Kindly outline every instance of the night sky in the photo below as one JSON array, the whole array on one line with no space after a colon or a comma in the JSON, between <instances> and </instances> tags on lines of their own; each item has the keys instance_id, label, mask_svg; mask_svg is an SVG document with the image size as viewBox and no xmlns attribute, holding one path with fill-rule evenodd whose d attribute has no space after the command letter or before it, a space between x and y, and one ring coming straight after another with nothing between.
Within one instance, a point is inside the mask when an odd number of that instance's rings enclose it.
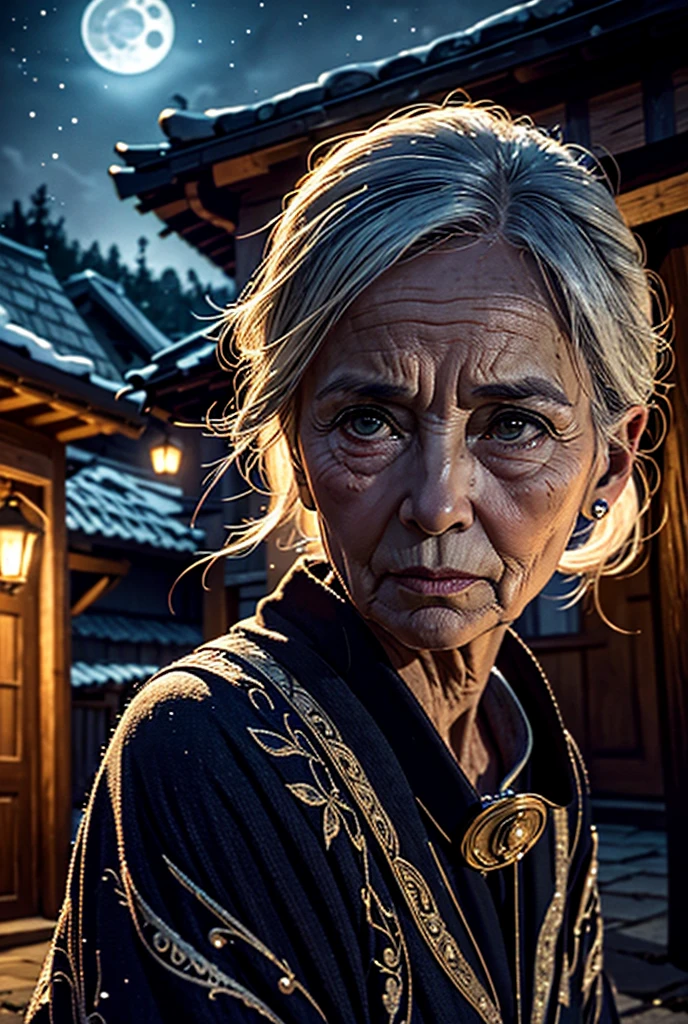
<instances>
[{"instance_id":1,"label":"night sky","mask_svg":"<svg viewBox=\"0 0 688 1024\"><path fill-rule=\"evenodd\" d=\"M510 4L501 0L428 0L416 5L399 0L318 0L312 4L305 0L167 0L176 28L172 49L157 67L140 74L118 74L100 67L82 45L80 24L86 0L3 0L0 13L1 68L0 210L5 211L16 197L25 201L39 184L46 182L56 209L65 216L67 231L86 246L96 238L104 251L117 242L126 261L133 264L137 238L143 233L150 239L149 261L156 270L171 264L182 274L193 266L205 282L220 283L222 274L178 238L157 239L157 230L162 226L152 214L142 217L134 209L134 201L119 202L107 173L116 141L154 142L163 137L156 118L162 108L177 105L172 97L181 93L192 110L250 103L314 79L323 71L347 63L381 58L464 28ZM154 4L157 0L120 0L132 4Z\"/></svg>"}]
</instances>

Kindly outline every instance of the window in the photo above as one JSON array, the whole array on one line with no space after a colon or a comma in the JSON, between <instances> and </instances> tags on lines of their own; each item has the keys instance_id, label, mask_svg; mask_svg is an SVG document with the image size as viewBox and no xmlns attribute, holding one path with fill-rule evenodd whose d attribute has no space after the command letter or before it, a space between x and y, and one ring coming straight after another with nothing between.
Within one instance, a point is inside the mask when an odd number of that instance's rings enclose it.
<instances>
[{"instance_id":1,"label":"window","mask_svg":"<svg viewBox=\"0 0 688 1024\"><path fill-rule=\"evenodd\" d=\"M575 587L575 582L569 577L555 573L542 592L528 604L519 618L514 624L516 631L525 638L576 634L580 632L581 625L580 602L566 609L567 599Z\"/></svg>"}]
</instances>

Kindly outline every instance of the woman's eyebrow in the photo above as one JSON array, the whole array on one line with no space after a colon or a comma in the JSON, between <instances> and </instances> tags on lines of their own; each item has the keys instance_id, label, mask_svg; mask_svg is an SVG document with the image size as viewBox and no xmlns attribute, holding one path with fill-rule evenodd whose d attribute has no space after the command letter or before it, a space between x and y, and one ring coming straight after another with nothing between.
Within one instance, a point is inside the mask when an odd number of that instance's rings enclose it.
<instances>
[{"instance_id":1,"label":"woman's eyebrow","mask_svg":"<svg viewBox=\"0 0 688 1024\"><path fill-rule=\"evenodd\" d=\"M331 381L318 391L315 396L316 400L320 400L335 392L342 392L379 401L409 398L412 393L407 386L371 380L367 381L350 374L343 374Z\"/></svg>"},{"instance_id":2,"label":"woman's eyebrow","mask_svg":"<svg viewBox=\"0 0 688 1024\"><path fill-rule=\"evenodd\" d=\"M472 390L471 394L475 397L492 397L516 400L534 397L541 397L570 408L573 404L556 384L544 378L528 376L517 380L498 382L478 386Z\"/></svg>"}]
</instances>

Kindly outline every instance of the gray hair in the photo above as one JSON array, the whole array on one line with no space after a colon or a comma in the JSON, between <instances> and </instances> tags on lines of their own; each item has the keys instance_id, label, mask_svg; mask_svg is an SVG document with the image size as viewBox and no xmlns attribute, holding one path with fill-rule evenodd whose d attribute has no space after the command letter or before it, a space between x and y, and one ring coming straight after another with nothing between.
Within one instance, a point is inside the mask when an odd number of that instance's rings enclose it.
<instances>
[{"instance_id":1,"label":"gray hair","mask_svg":"<svg viewBox=\"0 0 688 1024\"><path fill-rule=\"evenodd\" d=\"M513 121L503 109L450 99L442 105L425 105L400 112L367 130L338 140L312 155L309 170L290 195L270 234L263 262L237 302L223 316L222 356L237 371L237 401L215 425L216 432L229 438L232 452L225 465L236 463L249 479L256 470L269 501L263 517L233 529L221 554L242 555L276 529L291 523L302 546L318 547L317 519L300 504L295 477L295 400L303 375L334 325L360 293L393 264L439 245L448 238L500 238L532 256L540 269L566 327L575 356L590 369L592 417L600 442L612 439L621 414L634 405L651 403L663 337L652 325L651 291L641 248L621 216L604 176L586 151L557 141L525 119ZM582 546L564 553L559 569L582 576L584 584L626 567L641 547L640 521L651 493L630 480L620 498Z\"/></svg>"}]
</instances>

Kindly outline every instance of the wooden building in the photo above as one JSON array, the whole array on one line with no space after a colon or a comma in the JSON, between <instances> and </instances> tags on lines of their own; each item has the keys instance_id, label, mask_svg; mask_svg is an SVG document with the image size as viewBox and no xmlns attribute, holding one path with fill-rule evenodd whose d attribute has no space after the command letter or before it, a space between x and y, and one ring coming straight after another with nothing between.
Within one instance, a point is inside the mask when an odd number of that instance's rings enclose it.
<instances>
[{"instance_id":1,"label":"wooden building","mask_svg":"<svg viewBox=\"0 0 688 1024\"><path fill-rule=\"evenodd\" d=\"M98 435L138 437L146 424L135 399L114 400L120 382L113 378L108 358L56 281L43 254L0 238L0 486L3 498L10 487L30 501L37 512L25 511L42 530L36 561L27 584L16 593L0 592L0 921L54 917L62 898L70 835L70 619L67 528L65 512L66 444Z\"/></svg>"},{"instance_id":2,"label":"wooden building","mask_svg":"<svg viewBox=\"0 0 688 1024\"><path fill-rule=\"evenodd\" d=\"M176 589L172 617L167 599L174 582L218 528L220 503L215 497L193 529L189 524L200 488L205 441L197 431L187 441L180 471L172 480L154 476L149 446L176 431L140 413L141 395L116 399L126 369L147 362L170 343L125 296L120 286L93 272L76 275L60 287L42 254L0 237L0 501L10 486L34 503L44 534L39 545L39 560L26 586L13 594L0 591L0 945L47 936L63 895L70 838L111 729L131 690L159 668L221 630L211 601L202 597L200 573Z\"/></svg>"},{"instance_id":3,"label":"wooden building","mask_svg":"<svg viewBox=\"0 0 688 1024\"><path fill-rule=\"evenodd\" d=\"M688 964L688 949L682 921L688 911L688 878L681 864L688 844L688 818L684 795L688 790L688 464L688 82L688 7L677 0L532 0L459 33L373 63L354 64L325 73L315 82L250 106L200 112L164 110L159 119L167 140L148 146L116 145L122 163L110 169L122 199L136 195L141 213L154 212L164 224L162 235L174 231L244 286L259 261L267 226L306 167L307 155L316 143L341 133L364 128L394 110L416 102L441 100L451 91L464 88L473 99L490 99L594 151L618 186L618 203L629 225L644 238L650 266L663 276L676 312L674 418L660 456L664 476L656 507L668 509L668 523L649 547L649 562L640 573L601 588L605 614L632 634L613 633L592 613L575 620L530 614L531 639L551 677L568 724L585 752L600 813L625 799L627 813L667 806L672 896L671 944L674 956ZM190 339L143 371L128 374L132 386L147 389L149 406L184 419L203 416L210 394L221 394L226 382L204 340ZM235 604L237 586L230 571L226 581Z\"/></svg>"}]
</instances>

